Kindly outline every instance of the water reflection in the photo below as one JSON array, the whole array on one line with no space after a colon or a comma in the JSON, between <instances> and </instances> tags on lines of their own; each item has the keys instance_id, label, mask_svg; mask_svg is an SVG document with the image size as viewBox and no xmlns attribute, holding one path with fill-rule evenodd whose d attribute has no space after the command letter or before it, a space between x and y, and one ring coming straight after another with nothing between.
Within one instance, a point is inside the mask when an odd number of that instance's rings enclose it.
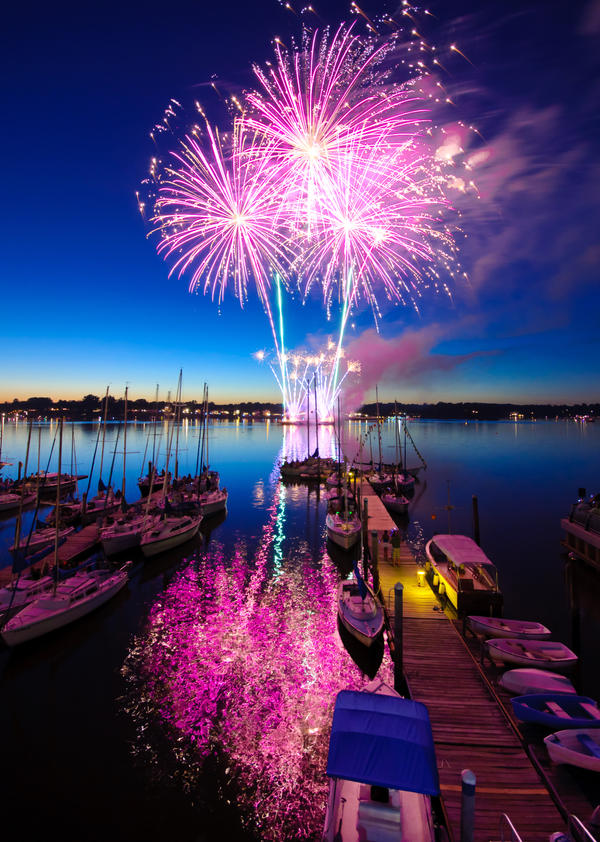
<instances>
[{"instance_id":1,"label":"water reflection","mask_svg":"<svg viewBox=\"0 0 600 842\"><path fill-rule=\"evenodd\" d=\"M255 556L250 558L245 541L238 541L229 557L217 545L180 571L153 605L145 631L137 637L122 669L129 686L125 704L136 725L136 751L160 766L160 753L147 745L152 723L160 720L172 736L168 743L173 757L186 766L188 775L199 775L207 758L217 758L228 798L235 797L246 827L264 840L320 839L327 793L325 770L329 727L336 693L344 687L361 688L368 678L353 665L338 636L336 600L337 569L325 555L316 566L308 545L300 540L284 557L281 547L285 534L285 489L278 482Z\"/></svg>"}]
</instances>

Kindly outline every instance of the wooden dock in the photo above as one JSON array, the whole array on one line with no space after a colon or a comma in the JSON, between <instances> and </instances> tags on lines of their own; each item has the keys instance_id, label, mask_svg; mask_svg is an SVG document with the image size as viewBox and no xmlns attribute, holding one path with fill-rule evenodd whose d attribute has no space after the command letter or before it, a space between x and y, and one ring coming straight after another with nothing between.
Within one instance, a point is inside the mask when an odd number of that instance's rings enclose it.
<instances>
[{"instance_id":1,"label":"wooden dock","mask_svg":"<svg viewBox=\"0 0 600 842\"><path fill-rule=\"evenodd\" d=\"M66 540L58 549L58 562L61 567L65 566L68 567L92 552L99 546L99 535L100 531L97 524L94 523L82 528L79 532L74 532L67 536Z\"/></svg>"},{"instance_id":2,"label":"wooden dock","mask_svg":"<svg viewBox=\"0 0 600 842\"><path fill-rule=\"evenodd\" d=\"M394 586L399 581L403 586L403 608L402 641L391 641L392 645L402 645L403 669L411 697L427 705L432 726L439 772L441 792L453 839L460 840L461 800L461 771L469 768L476 774L475 819L475 842L488 842L499 839L501 816L507 814L525 842L547 842L550 833L565 829L565 823L544 782L528 755L518 732L454 622L447 616L423 576L418 574L419 567L407 546L402 544L399 563L393 565L390 552L386 560L380 550L377 563L381 593L393 623L394 609ZM396 529L395 524L373 491L363 487L363 492L368 499L368 532Z\"/></svg>"}]
</instances>

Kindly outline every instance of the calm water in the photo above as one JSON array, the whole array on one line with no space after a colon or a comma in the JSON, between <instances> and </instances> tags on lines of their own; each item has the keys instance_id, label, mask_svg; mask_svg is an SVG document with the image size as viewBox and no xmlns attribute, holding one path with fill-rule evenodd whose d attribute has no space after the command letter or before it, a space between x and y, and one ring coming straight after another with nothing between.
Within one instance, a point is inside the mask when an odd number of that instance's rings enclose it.
<instances>
[{"instance_id":1,"label":"calm water","mask_svg":"<svg viewBox=\"0 0 600 842\"><path fill-rule=\"evenodd\" d=\"M306 757L323 757L319 734L321 699L341 685L364 681L361 672L339 644L331 618L337 569L324 553L324 504L313 489L279 484L276 463L282 453L305 455L306 431L269 424L216 423L210 427L209 458L230 493L227 519L204 525L204 540L134 567L130 584L113 602L72 627L13 651L0 650L5 816L23 839L38 840L49 826L59 827L62 839L253 839L253 831L266 840L273 829L253 825L251 812L269 813L271 789L289 793L272 822L294 823L284 811L298 795L292 775L308 777L307 791L321 798L321 774L307 771ZM600 424L582 426L573 422L475 423L413 421L409 428L427 464L416 490L406 534L418 551L434 532L472 533L472 494L478 496L482 547L498 567L507 616L540 620L553 629L555 638L578 645L581 657L580 690L599 698L600 578L583 568L568 569L560 547L560 523L580 487L596 493L600 474ZM136 480L154 448L162 465L166 446L163 429L128 425L126 498L139 498ZM65 425L62 468L88 472L97 438L96 425ZM16 477L18 460L24 461L28 429L5 424L1 459L13 462L3 474ZM103 480L122 485L122 442L111 425L105 444ZM33 428L28 471L46 467L55 427ZM363 441L363 459L379 446L364 422L344 426L344 450L351 456ZM199 429L184 425L179 438L179 473L195 472ZM7 548L14 538L14 518L0 519L0 565L9 563ZM269 746L259 745L253 724L277 718ZM383 460L394 459L394 427L387 422L382 429ZM336 455L333 430L320 428L320 454ZM304 722L298 743L290 735L298 721ZM408 445L408 466L419 462ZM318 820L305 805L307 825ZM57 445L49 469L57 470ZM91 490L98 484L98 457ZM277 617L277 635L267 618ZM231 760L224 773L222 751ZM311 430L311 452L317 443ZM580 620L574 625L573 604Z\"/></svg>"}]
</instances>

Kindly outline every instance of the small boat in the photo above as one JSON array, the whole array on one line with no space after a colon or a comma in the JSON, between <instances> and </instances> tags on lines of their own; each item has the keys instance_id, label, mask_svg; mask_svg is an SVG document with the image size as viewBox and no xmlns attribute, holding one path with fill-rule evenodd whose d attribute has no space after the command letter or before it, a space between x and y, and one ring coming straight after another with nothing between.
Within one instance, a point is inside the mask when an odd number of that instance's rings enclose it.
<instances>
[{"instance_id":1,"label":"small boat","mask_svg":"<svg viewBox=\"0 0 600 842\"><path fill-rule=\"evenodd\" d=\"M552 729L557 728L581 728L600 727L600 713L597 702L589 697L560 693L526 695L513 698L511 702L515 716L521 721L545 726Z\"/></svg>"},{"instance_id":2,"label":"small boat","mask_svg":"<svg viewBox=\"0 0 600 842\"><path fill-rule=\"evenodd\" d=\"M338 614L343 625L353 636L366 646L370 646L382 634L384 621L383 607L361 577L360 579L345 580L338 584Z\"/></svg>"},{"instance_id":3,"label":"small boat","mask_svg":"<svg viewBox=\"0 0 600 842\"><path fill-rule=\"evenodd\" d=\"M106 602L118 593L128 581L127 564L117 572L101 571L81 571L56 586L48 596L43 596L33 601L6 623L2 631L2 637L7 645L12 646L34 639L64 626L86 615Z\"/></svg>"},{"instance_id":4,"label":"small boat","mask_svg":"<svg viewBox=\"0 0 600 842\"><path fill-rule=\"evenodd\" d=\"M595 772L600 772L600 731L595 729L582 728L578 729L561 730L547 736L544 740L549 756L554 763L572 765Z\"/></svg>"},{"instance_id":5,"label":"small boat","mask_svg":"<svg viewBox=\"0 0 600 842\"><path fill-rule=\"evenodd\" d=\"M0 513L10 512L15 510L22 506L24 507L29 505L35 501L36 497L35 493L24 494L7 492L7 493L0 493Z\"/></svg>"},{"instance_id":6,"label":"small boat","mask_svg":"<svg viewBox=\"0 0 600 842\"><path fill-rule=\"evenodd\" d=\"M381 499L385 507L390 511L401 514L406 514L410 501L399 489L384 491L381 495Z\"/></svg>"},{"instance_id":7,"label":"small boat","mask_svg":"<svg viewBox=\"0 0 600 842\"><path fill-rule=\"evenodd\" d=\"M5 618L14 614L28 604L41 596L50 592L54 586L54 579L50 576L44 576L38 579L34 579L28 576L21 576L12 583L0 589L0 618Z\"/></svg>"},{"instance_id":8,"label":"small boat","mask_svg":"<svg viewBox=\"0 0 600 842\"><path fill-rule=\"evenodd\" d=\"M193 538L198 532L202 518L202 515L196 516L174 517L168 516L143 533L140 544L144 557L151 557L171 549Z\"/></svg>"},{"instance_id":9,"label":"small boat","mask_svg":"<svg viewBox=\"0 0 600 842\"><path fill-rule=\"evenodd\" d=\"M433 569L433 586L437 585L440 593L444 593L459 614L473 614L478 610L485 613L498 612L502 605L502 595L499 587L497 569L476 543L466 535L437 534L426 545L426 555Z\"/></svg>"},{"instance_id":10,"label":"small boat","mask_svg":"<svg viewBox=\"0 0 600 842\"><path fill-rule=\"evenodd\" d=\"M139 514L135 516L120 518L111 525L101 530L100 535L102 547L107 556L115 555L139 546L144 533L157 525L160 516L156 515Z\"/></svg>"},{"instance_id":11,"label":"small boat","mask_svg":"<svg viewBox=\"0 0 600 842\"><path fill-rule=\"evenodd\" d=\"M74 531L74 527L70 526L60 529L57 536L56 529L48 526L44 526L29 535L31 536L21 538L18 549L27 555L33 554L42 548L54 544L56 540L61 544L66 537ZM14 544L9 547L9 552L15 552L16 548Z\"/></svg>"},{"instance_id":12,"label":"small boat","mask_svg":"<svg viewBox=\"0 0 600 842\"><path fill-rule=\"evenodd\" d=\"M329 512L326 517L326 525L328 538L343 549L348 550L358 542L361 532L361 520L357 514L349 513L347 516L342 513Z\"/></svg>"},{"instance_id":13,"label":"small boat","mask_svg":"<svg viewBox=\"0 0 600 842\"><path fill-rule=\"evenodd\" d=\"M331 780L322 842L377 840L384 842L395 839L418 840L422 842L433 842L436 837L430 797L439 795L439 784L433 739L427 709L424 704L400 697L394 690L381 682L374 681L363 691L342 690L336 697L326 771Z\"/></svg>"},{"instance_id":14,"label":"small boat","mask_svg":"<svg viewBox=\"0 0 600 842\"><path fill-rule=\"evenodd\" d=\"M492 660L507 663L513 663L521 665L535 665L539 667L557 671L568 670L576 664L578 657L570 649L560 642L544 640L538 641L526 641L514 639L498 638L487 640L485 645Z\"/></svg>"},{"instance_id":15,"label":"small boat","mask_svg":"<svg viewBox=\"0 0 600 842\"><path fill-rule=\"evenodd\" d=\"M535 622L475 615L469 615L467 619L468 625L474 634L492 637L527 639L545 639L551 637L551 630L539 623Z\"/></svg>"},{"instance_id":16,"label":"small boat","mask_svg":"<svg viewBox=\"0 0 600 842\"><path fill-rule=\"evenodd\" d=\"M200 510L203 516L209 516L218 512L225 510L227 506L228 495L227 488L222 488L204 492L200 494L198 501L200 505Z\"/></svg>"},{"instance_id":17,"label":"small boat","mask_svg":"<svg viewBox=\"0 0 600 842\"><path fill-rule=\"evenodd\" d=\"M560 693L575 694L576 690L569 679L559 674L534 668L520 668L507 671L499 678L499 684L506 690L514 695L523 695L541 693Z\"/></svg>"}]
</instances>

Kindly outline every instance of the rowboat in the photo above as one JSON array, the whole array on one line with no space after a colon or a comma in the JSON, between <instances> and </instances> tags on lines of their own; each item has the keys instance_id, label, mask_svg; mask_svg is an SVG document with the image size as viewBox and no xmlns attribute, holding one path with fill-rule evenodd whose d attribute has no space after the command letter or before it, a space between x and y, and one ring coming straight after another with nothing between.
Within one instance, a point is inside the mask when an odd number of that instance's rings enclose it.
<instances>
[{"instance_id":1,"label":"rowboat","mask_svg":"<svg viewBox=\"0 0 600 842\"><path fill-rule=\"evenodd\" d=\"M576 664L578 657L570 649L560 642L544 640L538 641L534 640L528 641L513 639L500 638L487 640L485 644L489 655L492 660L507 663L512 663L530 666L534 665L551 670L561 671L570 669Z\"/></svg>"},{"instance_id":2,"label":"rowboat","mask_svg":"<svg viewBox=\"0 0 600 842\"><path fill-rule=\"evenodd\" d=\"M600 727L600 713L597 703L589 697L557 693L548 693L519 696L511 699L514 714L521 721L545 726L552 729L557 728L581 728Z\"/></svg>"},{"instance_id":3,"label":"rowboat","mask_svg":"<svg viewBox=\"0 0 600 842\"><path fill-rule=\"evenodd\" d=\"M383 608L367 585L363 582L365 597L361 595L359 584L356 579L341 581L338 586L338 614L343 625L353 636L366 646L370 646L382 634L384 621Z\"/></svg>"},{"instance_id":4,"label":"rowboat","mask_svg":"<svg viewBox=\"0 0 600 842\"><path fill-rule=\"evenodd\" d=\"M566 693L575 694L575 688L569 679L559 674L534 668L521 668L507 671L499 678L499 684L506 690L514 695L521 695L541 693Z\"/></svg>"},{"instance_id":5,"label":"rowboat","mask_svg":"<svg viewBox=\"0 0 600 842\"><path fill-rule=\"evenodd\" d=\"M405 839L432 842L436 838L430 797L440 794L433 739L427 709L422 703L400 697L394 690L381 682L373 682L363 691L342 690L336 697L326 771L331 780L323 836L324 842L375 840Z\"/></svg>"},{"instance_id":6,"label":"rowboat","mask_svg":"<svg viewBox=\"0 0 600 842\"><path fill-rule=\"evenodd\" d=\"M600 772L600 730L583 728L577 729L561 730L547 736L544 740L549 756L554 763L561 764L568 764L593 771Z\"/></svg>"},{"instance_id":7,"label":"rowboat","mask_svg":"<svg viewBox=\"0 0 600 842\"><path fill-rule=\"evenodd\" d=\"M444 594L460 615L475 613L479 611L498 613L502 605L502 596L498 583L498 575L496 567L472 539L464 535L439 534L430 539L426 546L426 554L429 562L433 569L433 584L437 586L440 594Z\"/></svg>"},{"instance_id":8,"label":"rowboat","mask_svg":"<svg viewBox=\"0 0 600 842\"><path fill-rule=\"evenodd\" d=\"M34 639L64 626L86 615L109 600L124 587L128 579L127 567L129 563L116 572L101 571L79 572L57 586L54 593L40 598L32 602L7 622L2 631L2 637L7 645L12 646Z\"/></svg>"},{"instance_id":9,"label":"rowboat","mask_svg":"<svg viewBox=\"0 0 600 842\"><path fill-rule=\"evenodd\" d=\"M490 637L527 639L543 639L551 637L551 631L541 623L476 615L470 615L467 619L468 625L475 635L484 635Z\"/></svg>"}]
</instances>

